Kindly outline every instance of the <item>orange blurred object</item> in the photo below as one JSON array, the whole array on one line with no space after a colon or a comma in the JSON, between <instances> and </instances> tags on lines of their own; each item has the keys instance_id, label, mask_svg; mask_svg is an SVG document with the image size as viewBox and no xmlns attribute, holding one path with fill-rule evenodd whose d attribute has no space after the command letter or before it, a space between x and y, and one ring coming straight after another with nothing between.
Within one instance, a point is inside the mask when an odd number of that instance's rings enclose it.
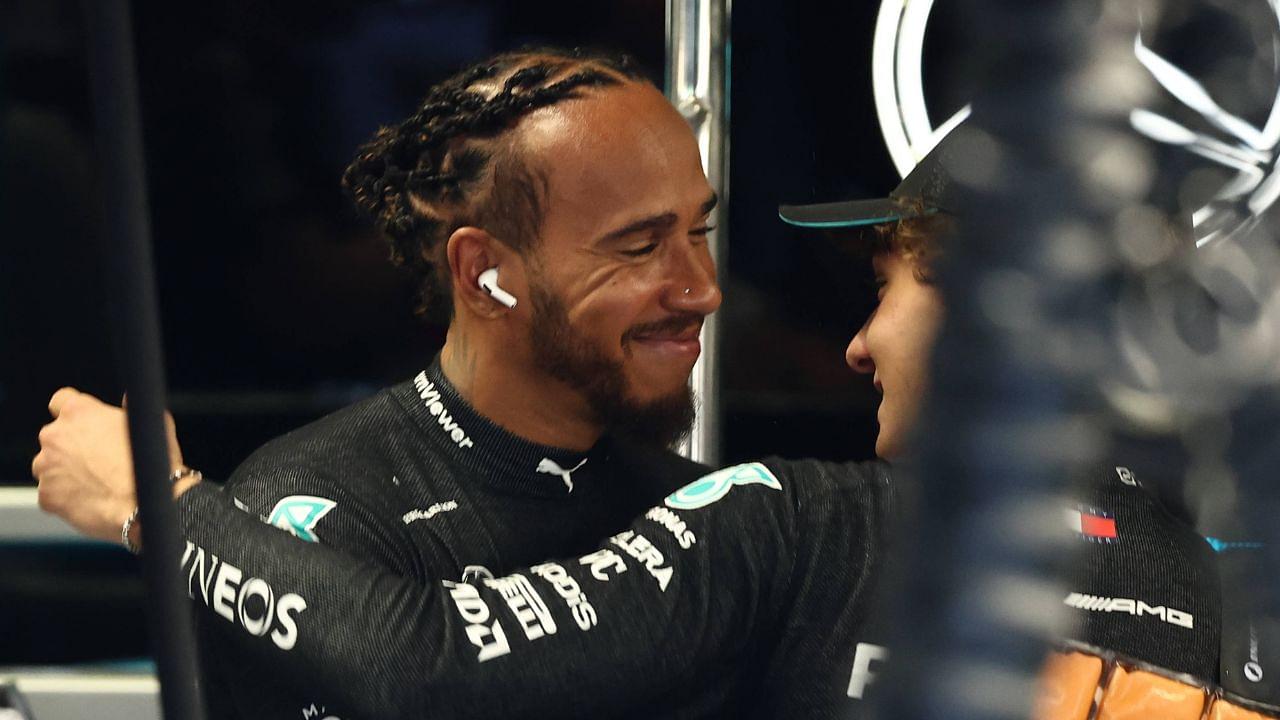
<instances>
[{"instance_id":1,"label":"orange blurred object","mask_svg":"<svg viewBox=\"0 0 1280 720\"><path fill-rule=\"evenodd\" d=\"M1037 720L1087 720L1102 676L1103 664L1100 658L1077 652L1051 654L1040 676L1040 687L1033 716Z\"/></svg>"},{"instance_id":2,"label":"orange blurred object","mask_svg":"<svg viewBox=\"0 0 1280 720\"><path fill-rule=\"evenodd\" d=\"M1077 649L1051 653L1041 673L1033 720L1276 720L1280 717L1243 708L1223 698L1220 689L1162 676L1159 669L1146 670L1135 668L1135 664L1107 654L1097 655Z\"/></svg>"},{"instance_id":3,"label":"orange blurred object","mask_svg":"<svg viewBox=\"0 0 1280 720\"><path fill-rule=\"evenodd\" d=\"M1206 695L1203 689L1146 672L1128 670L1122 666L1116 666L1099 708L1098 720L1200 720L1205 706Z\"/></svg>"}]
</instances>

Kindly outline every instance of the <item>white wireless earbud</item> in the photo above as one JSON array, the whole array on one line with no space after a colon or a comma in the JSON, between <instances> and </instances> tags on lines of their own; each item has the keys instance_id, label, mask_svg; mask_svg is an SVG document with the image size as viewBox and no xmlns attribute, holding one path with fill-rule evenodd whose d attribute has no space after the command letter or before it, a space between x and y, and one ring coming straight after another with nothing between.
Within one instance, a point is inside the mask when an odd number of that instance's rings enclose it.
<instances>
[{"instance_id":1,"label":"white wireless earbud","mask_svg":"<svg viewBox=\"0 0 1280 720\"><path fill-rule=\"evenodd\" d=\"M497 284L498 268L494 267L483 272L479 275L477 283L483 289L498 302L508 308L515 308L517 304L517 299L513 296L504 290Z\"/></svg>"}]
</instances>

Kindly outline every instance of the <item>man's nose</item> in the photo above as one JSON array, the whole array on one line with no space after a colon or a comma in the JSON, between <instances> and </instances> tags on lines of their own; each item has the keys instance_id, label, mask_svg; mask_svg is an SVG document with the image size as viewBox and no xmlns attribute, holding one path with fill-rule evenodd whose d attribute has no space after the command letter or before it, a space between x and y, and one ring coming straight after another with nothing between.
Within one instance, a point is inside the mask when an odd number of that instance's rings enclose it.
<instances>
[{"instance_id":1,"label":"man's nose","mask_svg":"<svg viewBox=\"0 0 1280 720\"><path fill-rule=\"evenodd\" d=\"M674 311L704 315L708 315L716 311L722 302L722 294L717 281L715 265L707 249L703 246L689 248L681 257L680 267L669 287L666 297L669 308Z\"/></svg>"},{"instance_id":2,"label":"man's nose","mask_svg":"<svg viewBox=\"0 0 1280 720\"><path fill-rule=\"evenodd\" d=\"M852 339L847 347L845 356L847 365L857 373L869 374L875 372L875 365L870 354L866 341L867 325L864 325Z\"/></svg>"}]
</instances>

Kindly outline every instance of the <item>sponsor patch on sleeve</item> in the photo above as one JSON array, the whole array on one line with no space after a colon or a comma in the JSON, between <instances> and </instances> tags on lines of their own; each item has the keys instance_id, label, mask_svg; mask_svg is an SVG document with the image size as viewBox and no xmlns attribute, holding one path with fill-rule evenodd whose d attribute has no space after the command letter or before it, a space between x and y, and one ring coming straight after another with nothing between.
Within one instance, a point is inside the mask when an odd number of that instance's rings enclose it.
<instances>
[{"instance_id":1,"label":"sponsor patch on sleeve","mask_svg":"<svg viewBox=\"0 0 1280 720\"><path fill-rule=\"evenodd\" d=\"M1091 542L1108 543L1118 542L1119 538L1116 520L1112 514L1105 511L1089 507L1065 508L1063 516L1068 528L1082 538Z\"/></svg>"},{"instance_id":2,"label":"sponsor patch on sleeve","mask_svg":"<svg viewBox=\"0 0 1280 720\"><path fill-rule=\"evenodd\" d=\"M757 461L725 468L707 475L691 483L669 495L664 502L669 507L682 510L693 510L708 506L720 500L736 485L760 484L779 491L783 488L775 475L765 466Z\"/></svg>"},{"instance_id":3,"label":"sponsor patch on sleeve","mask_svg":"<svg viewBox=\"0 0 1280 720\"><path fill-rule=\"evenodd\" d=\"M296 495L283 498L274 506L267 519L268 524L282 529L307 542L318 542L319 538L314 532L315 525L336 506L336 502L326 498L304 495Z\"/></svg>"}]
</instances>

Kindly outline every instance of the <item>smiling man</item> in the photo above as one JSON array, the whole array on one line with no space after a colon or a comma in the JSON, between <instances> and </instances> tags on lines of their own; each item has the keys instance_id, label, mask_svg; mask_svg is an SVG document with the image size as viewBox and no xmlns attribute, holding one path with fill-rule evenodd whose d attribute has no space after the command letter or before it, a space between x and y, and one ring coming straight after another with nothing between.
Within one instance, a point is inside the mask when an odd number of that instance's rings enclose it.
<instances>
[{"instance_id":1,"label":"smiling man","mask_svg":"<svg viewBox=\"0 0 1280 720\"><path fill-rule=\"evenodd\" d=\"M706 241L706 220L717 202L699 171L686 184L703 189L701 202L677 197L666 199L668 207L684 206L686 217L670 210L631 221L622 216L610 224L617 227L601 234L591 212L575 212L573 206L592 196L591 189L604 187L588 168L562 170L572 188L553 196L565 209L547 222L548 237L592 238L591 242L547 243L543 263L556 269L531 289L534 310L532 332L533 367L576 391L587 401L586 415L606 425L659 443L671 442L687 429L695 411L687 378L701 350L699 337L703 319L720 302ZM670 157L643 163L652 174L628 177L628 184L658 186L690 167L671 167ZM646 145L643 137L622 143L592 137L590 154L607 159L619 146ZM653 287L662 287L664 316L655 320L641 312ZM672 265L705 273L682 287L668 276ZM657 94L639 93L636 102L653 103ZM672 236L690 239L685 243L662 242ZM548 291L549 284L565 288L559 296ZM628 109L622 102L605 106L609 110ZM617 190L633 198L639 195L624 187ZM626 208L630 203L618 196L617 204ZM655 136L648 141L659 147L662 141ZM617 158L616 168L625 166L625 158ZM690 217L699 225L690 230Z\"/></svg>"},{"instance_id":2,"label":"smiling man","mask_svg":"<svg viewBox=\"0 0 1280 720\"><path fill-rule=\"evenodd\" d=\"M225 495L245 513L309 542L334 548L422 586L485 577L547 557L585 553L644 509L706 470L666 449L689 428L694 406L687 379L700 351L698 331L722 300L707 242L708 220L717 199L703 172L695 139L681 115L624 59L545 49L492 57L435 86L411 117L377 132L347 169L342 182L357 205L390 240L393 259L409 268L420 282L421 311L450 321L444 349L418 376L267 444L241 465L226 484ZM274 591L255 575L254 549L229 553L218 542L190 543L182 560L191 596L212 611L199 614L207 693L216 717L297 717L319 698L295 694L270 681L273 663L242 652L243 643L262 641L287 654L306 635L315 593ZM141 525L130 502L95 519L136 547ZM346 578L323 574L318 586L341 594ZM469 635L476 647L497 648L500 637ZM360 606L344 614L354 629L364 625ZM191 481L178 470L179 488Z\"/></svg>"},{"instance_id":3,"label":"smiling man","mask_svg":"<svg viewBox=\"0 0 1280 720\"><path fill-rule=\"evenodd\" d=\"M687 379L699 353L700 325L721 301L707 239L709 215L716 203L687 123L625 60L550 50L503 55L468 69L432 89L416 112L398 125L381 129L360 151L342 180L358 206L392 241L393 255L421 280L421 312L451 319L441 356L414 379L269 444L244 463L226 485L239 506L296 535L372 561L423 584L482 577L549 556L584 552L647 506L703 471L664 447L686 432L695 411ZM235 650L255 610L238 604L233 612L203 616L202 631L212 699L219 716L298 713L315 698L284 696ZM270 638L283 650L292 646L291 615L278 604ZM211 571L199 546L183 559L194 579ZM191 594L219 607L193 578ZM496 288L515 301L502 303Z\"/></svg>"},{"instance_id":4,"label":"smiling man","mask_svg":"<svg viewBox=\"0 0 1280 720\"><path fill-rule=\"evenodd\" d=\"M694 413L687 379L700 351L698 336L704 317L719 307L720 295L705 235L716 198L703 173L696 143L686 123L654 87L617 67L562 63L522 69L511 75L517 83L507 101L496 95L489 105L514 104L502 133L454 147L414 148L407 159L400 144L423 130L416 121L375 139L346 176L358 202L392 234L407 220L414 232L401 254L431 262L440 286L453 288L454 316L442 357L443 372L473 407L508 430L536 442L581 450L593 447L605 427L663 445L685 433ZM411 189L409 202L384 199L388 157L410 173L429 173L439 193ZM504 290L528 302L506 309L479 288L478 276L493 267ZM568 84L562 100L526 107L525 94L555 97L557 84ZM470 92L495 93L499 83L489 78L472 85ZM434 153L443 153L436 167L408 168ZM490 169L472 168L477 153L491 153ZM522 92L519 83L531 77L546 87ZM425 237L420 227L439 221Z\"/></svg>"},{"instance_id":5,"label":"smiling man","mask_svg":"<svg viewBox=\"0 0 1280 720\"><path fill-rule=\"evenodd\" d=\"M343 179L358 204L392 238L395 254L421 276L424 312L453 315L442 357L442 371L472 406L507 429L530 440L582 451L594 445L604 429L622 421L637 436L664 444L684 433L693 412L687 377L699 353L698 333L704 317L719 307L720 295L705 235L716 198L703 173L696 143L685 122L655 88L642 80L623 62L536 54L508 55L464 73L434 89L419 112L395 128L384 128L362 151ZM496 269L496 281L509 295L528 301L506 308L480 287L480 274Z\"/></svg>"}]
</instances>

